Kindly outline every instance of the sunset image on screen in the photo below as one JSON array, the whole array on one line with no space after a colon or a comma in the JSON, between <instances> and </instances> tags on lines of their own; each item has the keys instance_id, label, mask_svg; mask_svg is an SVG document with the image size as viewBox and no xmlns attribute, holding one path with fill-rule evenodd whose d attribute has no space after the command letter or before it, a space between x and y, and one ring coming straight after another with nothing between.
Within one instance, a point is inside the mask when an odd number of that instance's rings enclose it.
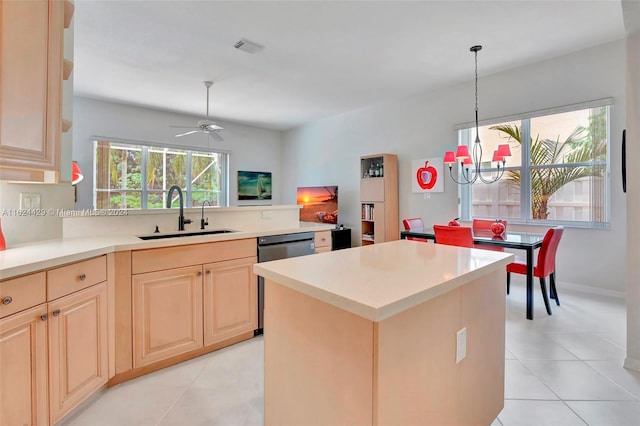
<instances>
[{"instance_id":1,"label":"sunset image on screen","mask_svg":"<svg viewBox=\"0 0 640 426\"><path fill-rule=\"evenodd\" d=\"M300 211L300 220L306 222L316 222L337 224L338 212L338 186L320 186L318 187L299 187L297 190L297 204L303 206Z\"/></svg>"}]
</instances>

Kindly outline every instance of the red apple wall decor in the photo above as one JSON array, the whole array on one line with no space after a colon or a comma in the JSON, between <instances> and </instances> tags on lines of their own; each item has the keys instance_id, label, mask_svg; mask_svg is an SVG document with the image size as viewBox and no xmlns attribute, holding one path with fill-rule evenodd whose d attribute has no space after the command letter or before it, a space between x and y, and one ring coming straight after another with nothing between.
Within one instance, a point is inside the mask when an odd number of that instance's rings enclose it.
<instances>
[{"instance_id":1,"label":"red apple wall decor","mask_svg":"<svg viewBox=\"0 0 640 426\"><path fill-rule=\"evenodd\" d=\"M444 192L443 165L440 158L436 157L432 158L427 158L415 159L411 161L411 185L413 193L431 193Z\"/></svg>"},{"instance_id":2,"label":"red apple wall decor","mask_svg":"<svg viewBox=\"0 0 640 426\"><path fill-rule=\"evenodd\" d=\"M429 161L425 161L424 167L420 167L417 171L416 177L419 186L423 189L432 189L435 185L437 181L438 177L438 173L436 169L432 166L428 166Z\"/></svg>"}]
</instances>

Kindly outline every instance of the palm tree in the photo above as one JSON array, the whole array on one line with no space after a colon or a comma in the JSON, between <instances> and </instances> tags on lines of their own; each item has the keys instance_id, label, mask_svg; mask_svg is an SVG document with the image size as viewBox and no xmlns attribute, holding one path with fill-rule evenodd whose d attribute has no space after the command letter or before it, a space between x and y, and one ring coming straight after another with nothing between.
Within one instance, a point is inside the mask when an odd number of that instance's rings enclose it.
<instances>
[{"instance_id":1,"label":"palm tree","mask_svg":"<svg viewBox=\"0 0 640 426\"><path fill-rule=\"evenodd\" d=\"M531 188L532 218L537 219L547 219L549 214L548 203L552 195L565 185L575 180L587 177L603 177L605 168L594 164L597 160L605 160L607 151L606 137L599 137L601 132L594 131L594 121L598 119L597 115L591 122L589 130L579 125L564 141L547 139L540 139L539 134L535 139L531 138L530 149L530 160L532 166L565 164L570 163L583 163L579 166L536 168L531 168ZM489 128L506 134L509 140L522 144L522 136L519 128L514 125L498 125ZM521 178L519 171L507 171L508 184L520 188ZM586 166L584 163L593 163Z\"/></svg>"}]
</instances>

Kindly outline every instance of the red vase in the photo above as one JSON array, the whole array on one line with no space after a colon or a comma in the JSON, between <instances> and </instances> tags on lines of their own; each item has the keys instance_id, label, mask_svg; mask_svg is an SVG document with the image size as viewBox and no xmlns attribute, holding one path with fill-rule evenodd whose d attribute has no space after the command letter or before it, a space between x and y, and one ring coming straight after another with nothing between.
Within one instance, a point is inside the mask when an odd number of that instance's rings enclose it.
<instances>
[{"instance_id":1,"label":"red vase","mask_svg":"<svg viewBox=\"0 0 640 426\"><path fill-rule=\"evenodd\" d=\"M5 250L6 248L6 244L4 236L2 230L1 223L1 219L0 222L0 250Z\"/></svg>"},{"instance_id":2,"label":"red vase","mask_svg":"<svg viewBox=\"0 0 640 426\"><path fill-rule=\"evenodd\" d=\"M491 230L496 236L500 236L504 233L506 228L504 224L501 220L495 220L497 221L492 224L491 225Z\"/></svg>"}]
</instances>

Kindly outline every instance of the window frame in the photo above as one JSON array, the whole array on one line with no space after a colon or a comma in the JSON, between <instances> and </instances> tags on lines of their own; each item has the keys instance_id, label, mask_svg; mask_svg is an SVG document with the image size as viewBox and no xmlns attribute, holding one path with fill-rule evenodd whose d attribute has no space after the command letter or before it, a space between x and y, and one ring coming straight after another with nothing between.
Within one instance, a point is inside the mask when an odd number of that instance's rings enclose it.
<instances>
[{"instance_id":1,"label":"window frame","mask_svg":"<svg viewBox=\"0 0 640 426\"><path fill-rule=\"evenodd\" d=\"M104 137L93 137L93 206L97 210L97 196L99 192L112 192L141 193L141 208L128 208L124 210L157 210L166 209L166 202L162 204L162 208L148 207L148 197L150 193L166 193L168 189L160 190L149 188L146 179L141 179L141 189L106 190L97 187L97 152L100 141L112 144L128 145L134 149L141 149L140 172L141 176L147 176L149 156L149 151L154 149L159 150L176 150L185 152L186 156L184 177L186 185L182 188L184 199L184 208L193 208L192 165L192 158L194 154L216 154L220 156L220 174L219 207L229 207L229 173L230 151L212 149L201 147L182 146L152 143ZM197 193L203 190L196 190Z\"/></svg>"},{"instance_id":2,"label":"window frame","mask_svg":"<svg viewBox=\"0 0 640 426\"><path fill-rule=\"evenodd\" d=\"M521 140L521 166L505 167L503 171L520 170L520 218L508 218L509 223L522 225L543 226L547 227L561 225L566 227L604 229L610 228L611 212L611 181L610 177L611 147L611 106L613 102L610 98L536 111L528 113L483 121L479 123L480 126L495 125L511 121L520 121ZM532 203L531 190L531 171L538 169L577 167L581 165L595 165L591 163L565 163L549 165L532 165L530 156L531 150L531 120L538 117L589 109L601 108L606 106L606 124L607 154L606 159L596 164L605 167L603 178L605 191L604 212L604 222L588 221L533 219L531 212ZM471 215L472 202L472 185L458 185L459 205L459 217L463 220L470 221L475 217ZM472 142L475 138L475 123L467 123L456 126L458 133L458 144L465 144L471 148ZM496 167L481 167L481 171L486 172L498 171ZM527 188L526 192L523 188Z\"/></svg>"}]
</instances>

